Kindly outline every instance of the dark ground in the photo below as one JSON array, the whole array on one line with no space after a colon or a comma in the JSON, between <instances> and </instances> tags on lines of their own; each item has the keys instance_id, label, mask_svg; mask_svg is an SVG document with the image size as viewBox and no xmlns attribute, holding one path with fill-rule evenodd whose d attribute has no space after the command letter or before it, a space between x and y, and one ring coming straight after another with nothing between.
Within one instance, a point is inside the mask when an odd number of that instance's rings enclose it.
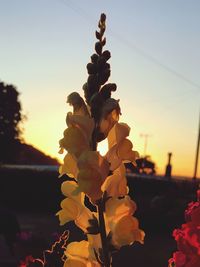
<instances>
[{"instance_id":1,"label":"dark ground","mask_svg":"<svg viewBox=\"0 0 200 267\"><path fill-rule=\"evenodd\" d=\"M20 244L16 244L15 251L16 255L14 256L10 255L8 249L3 241L3 238L1 238L0 245L0 267L16 267L19 265L17 263L19 259L26 255L42 256L41 253L44 249L50 248L47 241L53 232L61 232L61 228L58 224L58 220L54 216L50 214L28 213L22 213L17 216L22 230L27 231L32 231L35 235L39 236L35 244L33 243L22 246ZM162 233L151 233L147 231L146 232L145 242L144 245L138 244L136 243L129 247L128 246L121 249L120 253L115 254L113 261L113 267L122 267L120 266L129 267L135 266L140 267L167 267L167 263L172 253L175 249L175 243L170 234ZM76 239L73 236L72 239Z\"/></svg>"},{"instance_id":2,"label":"dark ground","mask_svg":"<svg viewBox=\"0 0 200 267\"><path fill-rule=\"evenodd\" d=\"M15 214L20 224L21 231L27 231L32 233L34 237L31 242L17 242L14 249L15 254L13 257L7 248L2 235L0 235L0 267L18 267L19 260L30 254L36 257L41 257L43 249L49 249L54 238L52 234L61 233L67 228L71 231L70 237L71 241L81 239L81 235L79 231L75 230L73 224L69 223L66 227L60 227L57 217L54 215L59 208L59 204L62 197L60 191L60 185L62 181L57 178L57 172L36 172L32 170L18 171L0 169L0 208L6 210ZM195 192L196 184L189 182L182 181L176 182L162 181L143 178L131 177L129 179L130 194L137 204L138 209L135 215L140 220L140 228L144 230L146 234L144 246L136 243L129 247L122 248L120 252L114 255L113 260L113 267L130 267L134 266L141 267L168 267L168 260L176 249L176 244L172 236L173 229L180 226L184 221L184 211L188 202L195 199Z\"/></svg>"}]
</instances>

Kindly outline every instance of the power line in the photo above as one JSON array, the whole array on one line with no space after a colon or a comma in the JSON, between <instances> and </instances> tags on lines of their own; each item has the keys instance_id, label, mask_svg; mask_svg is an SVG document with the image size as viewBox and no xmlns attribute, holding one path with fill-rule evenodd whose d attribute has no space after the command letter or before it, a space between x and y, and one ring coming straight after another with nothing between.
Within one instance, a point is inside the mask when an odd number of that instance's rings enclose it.
<instances>
[{"instance_id":1,"label":"power line","mask_svg":"<svg viewBox=\"0 0 200 267\"><path fill-rule=\"evenodd\" d=\"M152 62L170 73L189 84L199 90L200 89L200 85L177 71L169 66L163 63L151 55L150 55L142 49L140 48L136 45L119 34L111 30L110 31L111 38L112 37L116 39L123 44L124 44L128 47L136 51L136 53L137 53L144 58ZM70 8L76 13L78 14L88 22L93 24L95 21L93 17L87 13L81 8L77 6L75 6L73 2L69 0L57 0Z\"/></svg>"}]
</instances>

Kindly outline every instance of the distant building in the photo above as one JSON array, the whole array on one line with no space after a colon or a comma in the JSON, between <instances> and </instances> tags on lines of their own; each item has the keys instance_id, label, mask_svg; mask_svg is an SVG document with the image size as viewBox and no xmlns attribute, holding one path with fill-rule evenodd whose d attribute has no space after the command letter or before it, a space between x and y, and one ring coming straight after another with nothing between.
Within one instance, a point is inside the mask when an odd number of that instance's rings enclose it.
<instances>
[{"instance_id":1,"label":"distant building","mask_svg":"<svg viewBox=\"0 0 200 267\"><path fill-rule=\"evenodd\" d=\"M168 153L168 164L166 166L165 177L170 178L171 178L172 167L171 162L172 153Z\"/></svg>"}]
</instances>

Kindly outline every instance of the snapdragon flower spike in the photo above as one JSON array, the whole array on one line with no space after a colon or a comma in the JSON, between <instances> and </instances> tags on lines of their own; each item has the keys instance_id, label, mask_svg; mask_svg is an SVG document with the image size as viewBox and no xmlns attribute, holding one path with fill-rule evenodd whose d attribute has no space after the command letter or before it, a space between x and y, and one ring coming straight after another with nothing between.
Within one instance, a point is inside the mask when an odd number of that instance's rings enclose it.
<instances>
[{"instance_id":1,"label":"snapdragon flower spike","mask_svg":"<svg viewBox=\"0 0 200 267\"><path fill-rule=\"evenodd\" d=\"M95 45L95 53L91 57L91 62L87 65L88 77L87 83L83 87L85 98L85 102L77 92L70 94L67 101L73 108L73 112L68 112L66 119L67 128L64 132L64 136L60 141L61 153L68 151L65 156L63 165L59 168L60 175L66 174L74 179L74 181L67 181L62 184L61 189L65 198L61 203L61 210L57 213L61 225L73 220L78 227L85 233L87 239L80 242L74 242L68 245L65 252L67 259L65 260L64 267L110 267L112 261L111 256L112 252L119 249L123 246L132 244L136 241L143 243L144 237L144 233L139 227L139 222L133 215L136 209L136 205L127 194L129 190L127 184L124 162L128 161L135 163L138 153L132 149L134 147L128 137L130 130L129 126L124 123L119 123L119 119L121 112L119 101L111 97L111 93L116 91L117 86L113 83L106 83L110 75L110 65L108 61L111 56L109 51L103 49L106 43L104 35L106 27L105 21L107 17L102 13L98 26L100 31L96 31L96 37L98 40ZM97 150L97 143L106 138L108 139L108 151L104 157ZM96 206L97 213L91 211L84 203L85 195L87 196L94 206Z\"/></svg>"}]
</instances>

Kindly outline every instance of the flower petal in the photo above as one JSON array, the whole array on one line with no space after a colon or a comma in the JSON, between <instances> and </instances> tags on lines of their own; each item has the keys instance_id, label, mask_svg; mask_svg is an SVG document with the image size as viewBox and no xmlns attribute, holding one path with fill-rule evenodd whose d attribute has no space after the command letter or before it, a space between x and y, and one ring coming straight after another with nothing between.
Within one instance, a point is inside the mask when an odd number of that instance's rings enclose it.
<instances>
[{"instance_id":1,"label":"flower petal","mask_svg":"<svg viewBox=\"0 0 200 267\"><path fill-rule=\"evenodd\" d=\"M93 217L92 218L92 213L89 209L84 206L80 213L79 214L79 215L74 221L77 226L85 233L87 233L87 230L90 225L89 222Z\"/></svg>"},{"instance_id":2,"label":"flower petal","mask_svg":"<svg viewBox=\"0 0 200 267\"><path fill-rule=\"evenodd\" d=\"M138 152L134 151L132 151L132 148L133 146L130 140L126 139L122 140L118 146L117 153L120 159L123 160L128 160L132 162L136 162L135 161L138 157Z\"/></svg>"},{"instance_id":3,"label":"flower petal","mask_svg":"<svg viewBox=\"0 0 200 267\"><path fill-rule=\"evenodd\" d=\"M60 225L63 225L68 222L74 219L72 218L74 217L69 216L71 217L69 217L65 210L61 209L63 210L61 210L56 213L56 217L57 215L59 217Z\"/></svg>"},{"instance_id":4,"label":"flower petal","mask_svg":"<svg viewBox=\"0 0 200 267\"><path fill-rule=\"evenodd\" d=\"M114 220L114 221L118 220L122 217L126 215L131 215L135 212L136 208L136 205L134 201L133 202L129 196L125 196L124 198L110 198L106 203L106 213L105 213L108 220L110 221Z\"/></svg>"},{"instance_id":5,"label":"flower petal","mask_svg":"<svg viewBox=\"0 0 200 267\"><path fill-rule=\"evenodd\" d=\"M79 242L73 242L68 245L66 249L65 254L66 255L68 259L66 260L72 260L76 261L79 265L76 266L72 265L72 267L83 267L81 266L88 267L100 267L100 265L96 260L93 249L92 248L88 241L83 240ZM86 264L85 265L81 265L82 262L82 264ZM64 266L65 267L69 265ZM69 266L71 267L70 264Z\"/></svg>"},{"instance_id":6,"label":"flower petal","mask_svg":"<svg viewBox=\"0 0 200 267\"><path fill-rule=\"evenodd\" d=\"M115 145L115 144L119 143L128 136L130 131L130 127L125 123L116 123L110 131L108 135L108 143L109 149Z\"/></svg>"},{"instance_id":7,"label":"flower petal","mask_svg":"<svg viewBox=\"0 0 200 267\"><path fill-rule=\"evenodd\" d=\"M113 229L111 229L113 236L112 234L112 239L113 245L119 248L122 246L127 245L131 245L133 242L138 241L141 243L143 243L145 234L143 231L138 228L138 221L136 218L129 215L125 215L127 216L123 216L113 227Z\"/></svg>"},{"instance_id":8,"label":"flower petal","mask_svg":"<svg viewBox=\"0 0 200 267\"><path fill-rule=\"evenodd\" d=\"M86 194L87 194L93 203L97 200L101 198L102 193L101 188L102 183L103 183L101 175L97 170L90 168L92 169L87 168L89 169L81 169L78 175L77 179L80 190Z\"/></svg>"},{"instance_id":9,"label":"flower petal","mask_svg":"<svg viewBox=\"0 0 200 267\"><path fill-rule=\"evenodd\" d=\"M65 262L63 267L87 267L87 261L83 260L76 259L70 258L72 259L67 259Z\"/></svg>"},{"instance_id":10,"label":"flower petal","mask_svg":"<svg viewBox=\"0 0 200 267\"><path fill-rule=\"evenodd\" d=\"M77 157L79 157L82 152L89 149L89 141L85 137L81 130L75 127L68 127L64 132L64 138L60 140L60 146L66 149L69 153L74 155Z\"/></svg>"},{"instance_id":11,"label":"flower petal","mask_svg":"<svg viewBox=\"0 0 200 267\"><path fill-rule=\"evenodd\" d=\"M60 176L65 175L63 174L67 174L69 177L76 178L78 173L77 161L75 159L72 155L68 153L64 158L64 164L60 166L59 170Z\"/></svg>"},{"instance_id":12,"label":"flower petal","mask_svg":"<svg viewBox=\"0 0 200 267\"><path fill-rule=\"evenodd\" d=\"M83 204L84 202L84 197L83 193L79 192L78 191L78 184L76 182L72 181L66 181L62 183L61 188L62 194L69 198L73 199L74 200L80 204Z\"/></svg>"},{"instance_id":13,"label":"flower petal","mask_svg":"<svg viewBox=\"0 0 200 267\"><path fill-rule=\"evenodd\" d=\"M119 113L115 108L113 111L104 118L101 119L99 129L100 127L100 132L104 134L104 136L107 136L109 132L115 124L119 119Z\"/></svg>"},{"instance_id":14,"label":"flower petal","mask_svg":"<svg viewBox=\"0 0 200 267\"><path fill-rule=\"evenodd\" d=\"M126 139L124 139L118 144L116 144L112 147L110 149L105 156L105 157L110 164L110 170L114 170L120 166L121 162L126 161L133 162L131 163L136 164L135 161L139 156L138 152L137 151L133 151L132 148L133 146L130 140Z\"/></svg>"},{"instance_id":15,"label":"flower petal","mask_svg":"<svg viewBox=\"0 0 200 267\"><path fill-rule=\"evenodd\" d=\"M117 197L124 196L128 194L127 180L126 179L125 172L125 168L123 162L114 172L113 174L107 177L103 184L101 188L103 192L106 191L108 195L108 196Z\"/></svg>"},{"instance_id":16,"label":"flower petal","mask_svg":"<svg viewBox=\"0 0 200 267\"><path fill-rule=\"evenodd\" d=\"M109 162L102 156L101 156L99 152L95 151L86 151L82 153L78 160L78 165L79 169L89 169L91 168L97 170L101 175L103 180L106 178L109 172Z\"/></svg>"},{"instance_id":17,"label":"flower petal","mask_svg":"<svg viewBox=\"0 0 200 267\"><path fill-rule=\"evenodd\" d=\"M67 198L63 200L62 199L61 206L62 209L55 214L59 216L60 225L63 225L68 222L72 220L74 220L79 216L81 211L81 207L75 200L68 198Z\"/></svg>"},{"instance_id":18,"label":"flower petal","mask_svg":"<svg viewBox=\"0 0 200 267\"><path fill-rule=\"evenodd\" d=\"M71 257L75 257L81 259L88 259L89 257L89 251L88 249L89 245L88 241L83 240L79 242L72 242L69 244L68 245L65 252L65 255L70 258Z\"/></svg>"},{"instance_id":19,"label":"flower petal","mask_svg":"<svg viewBox=\"0 0 200 267\"><path fill-rule=\"evenodd\" d=\"M73 115L70 111L67 115L67 124L69 127L71 126L79 128L82 132L86 138L90 139L94 128L94 121L91 117L78 115Z\"/></svg>"}]
</instances>

